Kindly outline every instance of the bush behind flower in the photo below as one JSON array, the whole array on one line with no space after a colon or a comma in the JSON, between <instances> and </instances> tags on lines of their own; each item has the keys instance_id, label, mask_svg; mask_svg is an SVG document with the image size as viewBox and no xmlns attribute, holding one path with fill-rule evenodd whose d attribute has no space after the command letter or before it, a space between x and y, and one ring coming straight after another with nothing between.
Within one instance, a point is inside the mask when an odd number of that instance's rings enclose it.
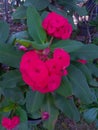
<instances>
[{"instance_id":1,"label":"bush behind flower","mask_svg":"<svg viewBox=\"0 0 98 130\"><path fill-rule=\"evenodd\" d=\"M59 14L55 13L57 17L57 23L53 24L55 21L55 17L51 17L52 23L51 22L46 26L49 28L44 27L47 23L47 21L43 23L39 14L34 7L28 7L26 16L27 20L27 30L25 31L26 39L24 35L20 38L19 36L15 39L9 36L9 41L7 38L1 42L0 47L0 63L8 66L8 70L1 73L0 84L0 97L1 95L0 102L0 120L2 121L3 117L12 118L12 120L14 116L18 116L20 120L18 126L20 130L25 129L23 130L28 130L28 120L32 120L32 126L34 126L41 121L43 122L43 126L49 130L53 130L58 116L60 111L64 113L68 117L76 121L76 122L80 121L80 114L84 112L85 107L89 106L90 110L87 109L84 114L85 119L90 122L97 121L96 117L98 113L97 102L97 88L98 84L96 80L98 76L98 70L97 65L94 61L98 56L98 46L91 44L84 44L78 41L67 39L71 36L72 28L69 22L65 17ZM61 31L58 28L62 26L62 22L59 20L66 19L68 28L64 28L64 38L62 33L63 27ZM50 34L49 32L50 26L55 26L54 31ZM35 68L37 68L36 72L39 72L38 68L40 68L41 73L37 75L35 72ZM34 123L33 124L33 119L40 119ZM20 50L21 46L24 46L25 49ZM12 40L14 44L8 44ZM1 128L0 129L4 129L4 124ZM93 115L89 112L96 113ZM6 43L6 39L7 41L7 45L2 43ZM6 22L2 25L5 26ZM45 19L49 16L48 14ZM65 22L63 26L66 24Z\"/></svg>"}]
</instances>

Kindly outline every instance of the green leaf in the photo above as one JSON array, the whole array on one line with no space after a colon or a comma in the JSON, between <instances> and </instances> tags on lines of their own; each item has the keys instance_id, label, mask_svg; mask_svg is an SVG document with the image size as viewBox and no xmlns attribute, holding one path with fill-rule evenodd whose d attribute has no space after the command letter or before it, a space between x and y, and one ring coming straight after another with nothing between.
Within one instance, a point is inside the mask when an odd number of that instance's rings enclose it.
<instances>
[{"instance_id":1,"label":"green leaf","mask_svg":"<svg viewBox=\"0 0 98 130\"><path fill-rule=\"evenodd\" d=\"M51 49L52 51L56 48L62 48L66 50L68 52L73 52L81 48L83 45L81 42L73 40L62 40L58 41L58 42L51 45Z\"/></svg>"},{"instance_id":2,"label":"green leaf","mask_svg":"<svg viewBox=\"0 0 98 130\"><path fill-rule=\"evenodd\" d=\"M21 130L29 130L28 127L28 122L26 121L27 122L23 122L19 124L18 129ZM17 129L16 128L16 130L17 130Z\"/></svg>"},{"instance_id":3,"label":"green leaf","mask_svg":"<svg viewBox=\"0 0 98 130\"><path fill-rule=\"evenodd\" d=\"M72 87L67 77L63 77L62 81L60 86L55 92L61 95L62 96L67 97L72 95Z\"/></svg>"},{"instance_id":4,"label":"green leaf","mask_svg":"<svg viewBox=\"0 0 98 130\"><path fill-rule=\"evenodd\" d=\"M14 13L12 15L13 19L25 19L26 17L26 10L27 8L23 6L19 6L21 7L18 7Z\"/></svg>"},{"instance_id":5,"label":"green leaf","mask_svg":"<svg viewBox=\"0 0 98 130\"><path fill-rule=\"evenodd\" d=\"M25 110L20 107L17 107L15 113L16 111L16 115L20 117L20 121L22 122L26 122L28 118L27 119L27 114Z\"/></svg>"},{"instance_id":6,"label":"green leaf","mask_svg":"<svg viewBox=\"0 0 98 130\"><path fill-rule=\"evenodd\" d=\"M93 108L86 110L83 115L83 118L89 123L91 123L95 121L97 117L98 113L98 108Z\"/></svg>"},{"instance_id":7,"label":"green leaf","mask_svg":"<svg viewBox=\"0 0 98 130\"><path fill-rule=\"evenodd\" d=\"M42 94L38 92L32 91L33 90L29 91L28 91L26 95L26 106L27 110L29 113L33 113L39 110L43 102L44 98L44 94Z\"/></svg>"},{"instance_id":8,"label":"green leaf","mask_svg":"<svg viewBox=\"0 0 98 130\"><path fill-rule=\"evenodd\" d=\"M28 32L26 31L21 31L19 32L18 32L14 34L12 34L8 41L9 44L14 44L15 40L18 39L25 39L23 38L28 39L30 38Z\"/></svg>"},{"instance_id":9,"label":"green leaf","mask_svg":"<svg viewBox=\"0 0 98 130\"><path fill-rule=\"evenodd\" d=\"M46 120L43 125L45 125L43 126L49 130L54 130L54 127L59 113L57 109L54 105L53 103L53 99L52 95L46 95L46 97L43 105L41 110L43 111L41 112L48 112L49 114L49 119Z\"/></svg>"},{"instance_id":10,"label":"green leaf","mask_svg":"<svg viewBox=\"0 0 98 130\"><path fill-rule=\"evenodd\" d=\"M80 63L77 63L76 65L78 68L79 69L83 72L87 80L89 85L97 87L98 85L98 81L97 83L96 79L93 78L91 70L90 71L89 67L86 66L88 65L84 65Z\"/></svg>"},{"instance_id":11,"label":"green leaf","mask_svg":"<svg viewBox=\"0 0 98 130\"><path fill-rule=\"evenodd\" d=\"M9 104L8 106L0 107L0 112L10 112L12 109L13 111L14 105L15 104Z\"/></svg>"},{"instance_id":12,"label":"green leaf","mask_svg":"<svg viewBox=\"0 0 98 130\"><path fill-rule=\"evenodd\" d=\"M9 34L9 25L5 22L1 20L0 21L0 43L4 43L7 39Z\"/></svg>"},{"instance_id":13,"label":"green leaf","mask_svg":"<svg viewBox=\"0 0 98 130\"><path fill-rule=\"evenodd\" d=\"M18 43L27 47L32 46L34 49L41 50L46 48L49 47L49 43L42 44L38 44L37 42L23 39L16 39L15 43L16 42L17 43L18 41Z\"/></svg>"},{"instance_id":14,"label":"green leaf","mask_svg":"<svg viewBox=\"0 0 98 130\"><path fill-rule=\"evenodd\" d=\"M86 8L87 7L80 7L78 6L77 5L76 10L79 15L80 16L84 16L88 15Z\"/></svg>"},{"instance_id":15,"label":"green leaf","mask_svg":"<svg viewBox=\"0 0 98 130\"><path fill-rule=\"evenodd\" d=\"M84 74L89 84L91 81L92 80L93 80L91 71L90 70L87 66L80 63L77 63L76 65L78 69L80 69Z\"/></svg>"},{"instance_id":16,"label":"green leaf","mask_svg":"<svg viewBox=\"0 0 98 130\"><path fill-rule=\"evenodd\" d=\"M42 50L48 47L49 47L49 43L41 44L37 44L36 42L32 42L32 46L33 48L38 50Z\"/></svg>"},{"instance_id":17,"label":"green leaf","mask_svg":"<svg viewBox=\"0 0 98 130\"><path fill-rule=\"evenodd\" d=\"M58 3L59 4L62 6L64 6L66 11L70 10L68 11L73 12L75 12L81 16L86 15L87 15L87 12L85 8L83 6L82 8L77 5L77 1L75 0L71 0L69 3L69 0L61 0L63 1L59 0L56 0ZM81 12L81 10L82 10L82 11Z\"/></svg>"},{"instance_id":18,"label":"green leaf","mask_svg":"<svg viewBox=\"0 0 98 130\"><path fill-rule=\"evenodd\" d=\"M2 89L4 90L4 94L5 98L7 98L9 101L14 102L21 104L21 105L25 103L24 96L21 90L17 87L15 88L7 89L9 88Z\"/></svg>"},{"instance_id":19,"label":"green leaf","mask_svg":"<svg viewBox=\"0 0 98 130\"><path fill-rule=\"evenodd\" d=\"M92 60L98 58L98 46L93 44L89 44L85 45L79 49L77 51L72 53L73 56L77 58L82 59Z\"/></svg>"},{"instance_id":20,"label":"green leaf","mask_svg":"<svg viewBox=\"0 0 98 130\"><path fill-rule=\"evenodd\" d=\"M16 39L15 42L16 45L17 43L26 47L30 47L32 43L33 42L28 40L22 39Z\"/></svg>"},{"instance_id":21,"label":"green leaf","mask_svg":"<svg viewBox=\"0 0 98 130\"><path fill-rule=\"evenodd\" d=\"M12 67L18 68L19 66L20 60L23 53L23 52L17 50L11 45L7 44L3 44L3 46L1 43L0 48L0 63L2 63Z\"/></svg>"},{"instance_id":22,"label":"green leaf","mask_svg":"<svg viewBox=\"0 0 98 130\"><path fill-rule=\"evenodd\" d=\"M88 104L93 102L92 99L92 95L89 87L87 83L86 79L84 75L78 68L73 65L70 65L69 69L68 67L68 73L69 71L68 76L70 81L72 85L74 95L79 98L82 102Z\"/></svg>"},{"instance_id":23,"label":"green leaf","mask_svg":"<svg viewBox=\"0 0 98 130\"><path fill-rule=\"evenodd\" d=\"M24 6L33 6L37 8L38 10L42 10L46 8L49 4L49 0L27 0L24 2Z\"/></svg>"},{"instance_id":24,"label":"green leaf","mask_svg":"<svg viewBox=\"0 0 98 130\"><path fill-rule=\"evenodd\" d=\"M17 83L20 83L18 82L22 81L21 75L19 71L17 70L12 70L2 75L2 81L0 81L0 87L5 88L12 88L16 87Z\"/></svg>"},{"instance_id":25,"label":"green leaf","mask_svg":"<svg viewBox=\"0 0 98 130\"><path fill-rule=\"evenodd\" d=\"M29 33L34 40L38 43L40 44L40 43L44 44L46 40L46 34L42 27L41 23L41 19L40 16L34 7L28 7L27 12L27 24Z\"/></svg>"},{"instance_id":26,"label":"green leaf","mask_svg":"<svg viewBox=\"0 0 98 130\"><path fill-rule=\"evenodd\" d=\"M75 105L73 100L71 99L67 99L62 96L57 95L55 98L55 100L57 108L58 108L68 117L76 121L77 123L80 119L80 115L78 110Z\"/></svg>"},{"instance_id":27,"label":"green leaf","mask_svg":"<svg viewBox=\"0 0 98 130\"><path fill-rule=\"evenodd\" d=\"M97 64L90 63L85 65L87 65L87 66L90 70L92 74L93 75L97 77L98 77L98 69L96 65Z\"/></svg>"},{"instance_id":28,"label":"green leaf","mask_svg":"<svg viewBox=\"0 0 98 130\"><path fill-rule=\"evenodd\" d=\"M16 111L15 111L17 116L21 117L20 118L19 130L28 130L28 119L26 111L20 107L17 107Z\"/></svg>"}]
</instances>

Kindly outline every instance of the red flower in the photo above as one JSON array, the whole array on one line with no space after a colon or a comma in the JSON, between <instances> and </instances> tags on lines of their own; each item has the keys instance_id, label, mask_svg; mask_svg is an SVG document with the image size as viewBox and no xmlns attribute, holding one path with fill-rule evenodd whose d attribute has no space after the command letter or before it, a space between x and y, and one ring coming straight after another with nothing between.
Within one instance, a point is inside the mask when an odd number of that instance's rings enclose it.
<instances>
[{"instance_id":1,"label":"red flower","mask_svg":"<svg viewBox=\"0 0 98 130\"><path fill-rule=\"evenodd\" d=\"M61 15L54 12L50 12L47 17L43 20L42 25L43 27L49 35L57 38L66 39L70 38L70 36L72 32L72 26L68 21L68 20Z\"/></svg>"},{"instance_id":2,"label":"red flower","mask_svg":"<svg viewBox=\"0 0 98 130\"><path fill-rule=\"evenodd\" d=\"M11 130L17 126L20 122L20 118L18 116L14 116L12 119L5 117L3 117L2 122L2 126L6 128L7 130Z\"/></svg>"},{"instance_id":3,"label":"red flower","mask_svg":"<svg viewBox=\"0 0 98 130\"><path fill-rule=\"evenodd\" d=\"M82 64L86 64L87 62L88 61L83 59L79 59L76 61Z\"/></svg>"},{"instance_id":4,"label":"red flower","mask_svg":"<svg viewBox=\"0 0 98 130\"><path fill-rule=\"evenodd\" d=\"M66 67L68 67L70 63L70 57L68 53L62 49L56 49L53 54L53 58L49 59L47 56L46 60L42 59L43 58L39 55L42 55L42 53L38 53L37 51L29 51L25 53L22 57L20 64L20 71L22 75L23 80L34 90L38 91L42 93L52 92L56 90L60 85L62 76L65 75L67 75L67 72Z\"/></svg>"},{"instance_id":5,"label":"red flower","mask_svg":"<svg viewBox=\"0 0 98 130\"><path fill-rule=\"evenodd\" d=\"M60 62L62 69L67 68L70 64L70 55L64 50L60 48L56 48L58 49L55 49L53 54L53 58L57 60L59 64Z\"/></svg>"},{"instance_id":6,"label":"red flower","mask_svg":"<svg viewBox=\"0 0 98 130\"><path fill-rule=\"evenodd\" d=\"M49 92L52 92L56 90L56 88L57 90L60 85L61 81L61 76L59 75L54 74L50 76L48 80L48 88Z\"/></svg>"}]
</instances>

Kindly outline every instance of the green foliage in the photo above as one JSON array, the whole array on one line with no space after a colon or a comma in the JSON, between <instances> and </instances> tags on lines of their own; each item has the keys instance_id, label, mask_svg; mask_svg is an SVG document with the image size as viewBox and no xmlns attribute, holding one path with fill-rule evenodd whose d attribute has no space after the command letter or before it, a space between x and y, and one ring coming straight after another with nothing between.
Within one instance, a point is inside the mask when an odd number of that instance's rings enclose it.
<instances>
[{"instance_id":1,"label":"green foliage","mask_svg":"<svg viewBox=\"0 0 98 130\"><path fill-rule=\"evenodd\" d=\"M56 91L56 93L60 94L62 96L67 97L71 95L72 95L72 87L67 77L63 77L62 82L60 86Z\"/></svg>"},{"instance_id":2,"label":"green foliage","mask_svg":"<svg viewBox=\"0 0 98 130\"><path fill-rule=\"evenodd\" d=\"M12 70L8 72L3 74L2 76L2 80L0 82L0 87L3 88L15 88L20 81L21 83L22 79L20 73L18 70Z\"/></svg>"},{"instance_id":3,"label":"green foliage","mask_svg":"<svg viewBox=\"0 0 98 130\"><path fill-rule=\"evenodd\" d=\"M21 7L18 7L16 11L12 14L13 19L25 19L26 17L26 10L27 8L23 6L19 6Z\"/></svg>"},{"instance_id":4,"label":"green foliage","mask_svg":"<svg viewBox=\"0 0 98 130\"><path fill-rule=\"evenodd\" d=\"M13 34L9 34L9 26L6 22L0 21L0 122L3 116L9 117L10 118L16 115L20 117L20 123L16 129L22 130L26 130L37 129L37 125L42 122L43 127L49 130L54 130L55 126L58 116L61 112L66 116L71 119L77 122L80 121L80 114L88 123L96 121L97 124L98 118L98 74L98 49L97 42L93 41L94 44L85 44L79 41L74 40L70 39L66 40L62 40L56 39L51 36L48 36L42 26L42 21L50 11L56 12L67 18L76 30L75 24L74 26L72 17L74 13L78 13L81 16L87 14L85 7L80 8L77 4L77 0L71 0L70 2L67 0L55 0L53 4L50 0L26 0L22 5L18 7L12 15L14 19L18 19L18 21L22 19L25 24L26 22L26 30L18 32ZM40 56L43 60L43 54L46 53L45 58L43 62L50 58L54 58L51 56L56 48L61 48L68 52L70 56L71 62L70 60L70 65L67 70L68 72L67 76L62 76L61 83L57 90L50 93L43 94L36 91L31 90L27 84L23 82L21 75L19 71L19 67L22 55L26 52L18 49L21 45L26 47L28 52L30 50L35 50ZM49 114L49 119L44 120L41 113L46 112ZM82 59L87 60L87 64L78 63L78 59ZM44 52L43 50L50 47L50 52ZM3 130L3 128L0 124L0 130ZM61 72L62 71L67 68L62 68ZM27 126L30 122L30 128ZM7 70L5 69L7 65Z\"/></svg>"},{"instance_id":5,"label":"green foliage","mask_svg":"<svg viewBox=\"0 0 98 130\"><path fill-rule=\"evenodd\" d=\"M12 67L18 68L19 66L20 61L21 57L23 54L23 53L15 49L16 48L11 45L7 44L1 44L0 47L0 63L2 63Z\"/></svg>"},{"instance_id":6,"label":"green foliage","mask_svg":"<svg viewBox=\"0 0 98 130\"><path fill-rule=\"evenodd\" d=\"M28 120L28 119L26 111L20 107L17 107L16 112L17 116L21 117L20 118L21 123L19 125L19 130L28 130L28 122L27 124Z\"/></svg>"},{"instance_id":7,"label":"green foliage","mask_svg":"<svg viewBox=\"0 0 98 130\"><path fill-rule=\"evenodd\" d=\"M93 60L97 58L98 58L98 46L97 46L93 44L91 44L87 45L89 44L85 45L73 53L72 54L73 57L83 59L89 60Z\"/></svg>"},{"instance_id":8,"label":"green foliage","mask_svg":"<svg viewBox=\"0 0 98 130\"><path fill-rule=\"evenodd\" d=\"M69 3L69 0L64 1L66 0L56 0L59 5L64 6L66 11L67 11L69 10L70 14L72 12L77 12L80 16L87 15L87 12L84 6L83 8L82 6L81 10L79 6L77 6L77 0L71 0Z\"/></svg>"},{"instance_id":9,"label":"green foliage","mask_svg":"<svg viewBox=\"0 0 98 130\"><path fill-rule=\"evenodd\" d=\"M0 43L4 43L7 39L9 34L9 25L5 22L1 20L0 21Z\"/></svg>"},{"instance_id":10,"label":"green foliage","mask_svg":"<svg viewBox=\"0 0 98 130\"><path fill-rule=\"evenodd\" d=\"M34 92L36 91L32 92L34 91L28 91L26 95L26 106L28 113L32 113L32 114L37 111L39 110L42 105L44 98L44 94L40 94L39 92Z\"/></svg>"},{"instance_id":11,"label":"green foliage","mask_svg":"<svg viewBox=\"0 0 98 130\"><path fill-rule=\"evenodd\" d=\"M54 50L56 48L62 48L68 52L73 52L80 49L83 45L81 42L73 40L62 40L60 41L59 41L51 45L51 50Z\"/></svg>"},{"instance_id":12,"label":"green foliage","mask_svg":"<svg viewBox=\"0 0 98 130\"><path fill-rule=\"evenodd\" d=\"M49 4L49 0L40 0L42 1L38 0L34 1L36 0L26 0L24 4L24 5L28 7L29 6L33 6L37 8L35 9L41 10L45 9Z\"/></svg>"},{"instance_id":13,"label":"green foliage","mask_svg":"<svg viewBox=\"0 0 98 130\"><path fill-rule=\"evenodd\" d=\"M76 106L75 105L74 101L73 101L72 97L69 97L69 99L67 99L61 96L57 95L55 98L56 102L56 105L65 115L74 120L77 122L80 120L80 115Z\"/></svg>"},{"instance_id":14,"label":"green foliage","mask_svg":"<svg viewBox=\"0 0 98 130\"><path fill-rule=\"evenodd\" d=\"M81 71L82 70L80 70L76 67L74 65L70 65L69 70L68 68L69 74L68 76L70 81L72 85L74 95L79 98L82 102L88 104L93 102L92 99L91 92L86 80L85 76L84 75Z\"/></svg>"},{"instance_id":15,"label":"green foliage","mask_svg":"<svg viewBox=\"0 0 98 130\"><path fill-rule=\"evenodd\" d=\"M40 17L38 13L34 7L28 7L27 12L27 24L29 33L32 38L39 44L41 43L44 44L46 40L46 34L41 25L41 21Z\"/></svg>"},{"instance_id":16,"label":"green foliage","mask_svg":"<svg viewBox=\"0 0 98 130\"><path fill-rule=\"evenodd\" d=\"M59 112L56 108L54 104L54 97L53 99L52 95L48 94L49 95L46 95L44 102L41 109L42 112L48 112L49 114L49 119L48 120L44 122L44 127L50 130L54 130L54 127L58 116Z\"/></svg>"},{"instance_id":17,"label":"green foliage","mask_svg":"<svg viewBox=\"0 0 98 130\"><path fill-rule=\"evenodd\" d=\"M92 108L87 110L86 110L83 115L84 119L89 123L94 122L95 121L98 114L98 108Z\"/></svg>"}]
</instances>

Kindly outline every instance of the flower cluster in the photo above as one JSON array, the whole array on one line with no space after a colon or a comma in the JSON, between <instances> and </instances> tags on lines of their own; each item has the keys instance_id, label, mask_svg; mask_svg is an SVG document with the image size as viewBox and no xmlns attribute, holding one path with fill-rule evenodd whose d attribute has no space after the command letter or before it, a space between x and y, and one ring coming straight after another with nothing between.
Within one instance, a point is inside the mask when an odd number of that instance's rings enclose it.
<instances>
[{"instance_id":1,"label":"flower cluster","mask_svg":"<svg viewBox=\"0 0 98 130\"><path fill-rule=\"evenodd\" d=\"M50 59L47 55L47 59L45 56L45 59L41 58L40 53L37 52L39 51L33 50L29 51L25 53L22 57L20 64L20 71L22 75L23 80L34 90L38 91L42 93L52 92L57 89L60 85L62 76L65 75L67 75L67 71L66 69L70 64L70 56L65 50L58 48L54 50L53 55Z\"/></svg>"},{"instance_id":2,"label":"flower cluster","mask_svg":"<svg viewBox=\"0 0 98 130\"><path fill-rule=\"evenodd\" d=\"M2 126L8 130L11 130L17 126L20 122L20 118L18 116L14 116L12 119L5 117L3 117L2 122Z\"/></svg>"},{"instance_id":3,"label":"flower cluster","mask_svg":"<svg viewBox=\"0 0 98 130\"><path fill-rule=\"evenodd\" d=\"M72 25L68 22L67 18L65 18L61 15L58 14L54 12L50 12L44 20L43 19L42 25L45 30L46 30L47 34L49 34L51 36L62 39L68 39L70 36L72 32Z\"/></svg>"}]
</instances>

